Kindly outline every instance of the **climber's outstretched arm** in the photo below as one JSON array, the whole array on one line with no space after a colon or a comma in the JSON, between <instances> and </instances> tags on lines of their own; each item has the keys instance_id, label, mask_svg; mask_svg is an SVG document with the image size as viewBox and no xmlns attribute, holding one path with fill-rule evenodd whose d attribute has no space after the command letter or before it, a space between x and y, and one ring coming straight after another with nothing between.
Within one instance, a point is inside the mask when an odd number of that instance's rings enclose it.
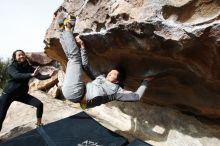
<instances>
[{"instance_id":1,"label":"climber's outstretched arm","mask_svg":"<svg viewBox=\"0 0 220 146\"><path fill-rule=\"evenodd\" d=\"M132 102L139 101L143 96L149 84L149 83L152 79L148 80L143 80L143 81L137 90L134 92L127 90L124 89L120 87L117 93L111 95L99 96L96 97L88 101L87 102L87 108L90 108L98 106L102 104L108 103L108 102L116 100L119 101L128 102Z\"/></svg>"},{"instance_id":2,"label":"climber's outstretched arm","mask_svg":"<svg viewBox=\"0 0 220 146\"><path fill-rule=\"evenodd\" d=\"M128 90L122 89L124 88L119 88L119 89L114 98L116 99L114 100L123 101L139 101L143 96L148 86L149 82L150 81L144 80L135 92L133 92Z\"/></svg>"}]
</instances>

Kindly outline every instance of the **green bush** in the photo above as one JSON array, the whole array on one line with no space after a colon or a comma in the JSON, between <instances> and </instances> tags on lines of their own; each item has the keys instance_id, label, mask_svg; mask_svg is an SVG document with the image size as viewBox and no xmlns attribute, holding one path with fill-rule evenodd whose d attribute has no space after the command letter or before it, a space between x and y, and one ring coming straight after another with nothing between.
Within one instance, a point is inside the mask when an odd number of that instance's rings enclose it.
<instances>
[{"instance_id":1,"label":"green bush","mask_svg":"<svg viewBox=\"0 0 220 146\"><path fill-rule=\"evenodd\" d=\"M9 59L5 61L0 58L0 93L2 88L3 89L5 85L8 80L9 76L8 78L7 72L8 71L6 71L8 66L10 62Z\"/></svg>"}]
</instances>

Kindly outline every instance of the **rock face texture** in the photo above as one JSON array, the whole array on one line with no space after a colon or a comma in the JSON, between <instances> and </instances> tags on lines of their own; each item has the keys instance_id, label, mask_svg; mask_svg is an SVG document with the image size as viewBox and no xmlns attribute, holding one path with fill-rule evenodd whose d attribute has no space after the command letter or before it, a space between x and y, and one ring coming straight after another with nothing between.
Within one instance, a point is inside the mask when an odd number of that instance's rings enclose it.
<instances>
[{"instance_id":1,"label":"rock face texture","mask_svg":"<svg viewBox=\"0 0 220 146\"><path fill-rule=\"evenodd\" d=\"M30 79L29 84L29 89L30 87L29 91L39 90L43 90L46 91L52 87L56 84L58 83L58 77L57 73L54 73L54 75L50 78L46 80L39 80L36 78L34 78ZM45 67L40 67L40 73L45 75L50 73L50 72L54 71L56 72L57 69L55 67L51 66L43 66Z\"/></svg>"},{"instance_id":2,"label":"rock face texture","mask_svg":"<svg viewBox=\"0 0 220 146\"><path fill-rule=\"evenodd\" d=\"M41 52L26 52L26 55L28 59L32 65L49 65L53 64L53 60L46 55L45 53Z\"/></svg>"},{"instance_id":3,"label":"rock face texture","mask_svg":"<svg viewBox=\"0 0 220 146\"><path fill-rule=\"evenodd\" d=\"M149 70L158 71L166 71L167 75L160 78L151 84L148 91L145 95L141 102L160 105L170 107L178 108L179 110L211 118L220 118L220 22L220 2L217 0L123 0L66 0L54 14L54 18L52 23L46 34L45 41L46 44L45 51L50 57L59 61L65 67L67 60L58 39L59 34L58 29L57 20L64 17L65 13L71 13L77 17L74 33L79 33L86 44L91 64L97 72L106 72L112 67L119 64L126 69L128 76L124 86L129 89L135 90L144 77L149 74Z\"/></svg>"}]
</instances>

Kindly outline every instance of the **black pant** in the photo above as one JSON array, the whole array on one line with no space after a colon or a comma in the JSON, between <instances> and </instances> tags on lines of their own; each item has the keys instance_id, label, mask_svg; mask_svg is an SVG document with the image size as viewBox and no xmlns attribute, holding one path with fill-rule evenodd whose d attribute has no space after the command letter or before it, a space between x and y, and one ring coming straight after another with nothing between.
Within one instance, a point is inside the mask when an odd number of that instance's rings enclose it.
<instances>
[{"instance_id":1,"label":"black pant","mask_svg":"<svg viewBox=\"0 0 220 146\"><path fill-rule=\"evenodd\" d=\"M105 104L112 101L116 100L115 96L114 95L116 94L111 94L113 95L99 96L98 96L90 100L88 100L86 106L87 104L87 108L92 108L98 106L102 105L100 104Z\"/></svg>"},{"instance_id":2,"label":"black pant","mask_svg":"<svg viewBox=\"0 0 220 146\"><path fill-rule=\"evenodd\" d=\"M26 104L31 105L37 108L37 110L36 114L37 118L41 118L43 113L43 103L41 101L34 97L28 94L27 94L23 96L17 96L11 97L10 95L6 94L3 93L1 97L0 95L0 132L2 128L2 124L6 116L7 112L8 109L13 101L18 101Z\"/></svg>"}]
</instances>

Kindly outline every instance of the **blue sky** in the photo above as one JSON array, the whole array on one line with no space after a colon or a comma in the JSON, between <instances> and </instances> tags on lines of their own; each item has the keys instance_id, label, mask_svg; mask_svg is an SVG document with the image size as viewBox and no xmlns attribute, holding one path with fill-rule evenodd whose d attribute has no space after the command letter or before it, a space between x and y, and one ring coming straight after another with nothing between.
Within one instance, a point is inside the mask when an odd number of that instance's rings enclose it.
<instances>
[{"instance_id":1,"label":"blue sky","mask_svg":"<svg viewBox=\"0 0 220 146\"><path fill-rule=\"evenodd\" d=\"M53 17L53 12L62 4L64 0L1 0L0 3L0 58L6 59L11 57L12 52L17 49L21 49L27 52L42 52L45 45L44 45L43 41L46 31L50 25L52 21Z\"/></svg>"}]
</instances>

